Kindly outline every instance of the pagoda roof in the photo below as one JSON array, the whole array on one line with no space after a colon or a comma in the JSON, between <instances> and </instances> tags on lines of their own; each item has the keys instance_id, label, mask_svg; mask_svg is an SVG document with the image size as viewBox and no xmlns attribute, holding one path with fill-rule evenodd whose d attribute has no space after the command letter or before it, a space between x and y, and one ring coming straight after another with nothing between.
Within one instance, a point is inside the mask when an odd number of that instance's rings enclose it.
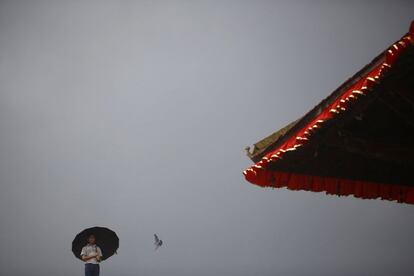
<instances>
[{"instance_id":1,"label":"pagoda roof","mask_svg":"<svg viewBox=\"0 0 414 276\"><path fill-rule=\"evenodd\" d=\"M414 166L414 24L411 24L410 31L375 58L367 65L346 81L305 115L255 144L252 150L247 155L256 163L244 171L245 178L252 183L263 187L286 188L293 190L324 191L329 194L344 195L352 195L363 198L379 198L414 204L414 184L412 177Z\"/></svg>"}]
</instances>

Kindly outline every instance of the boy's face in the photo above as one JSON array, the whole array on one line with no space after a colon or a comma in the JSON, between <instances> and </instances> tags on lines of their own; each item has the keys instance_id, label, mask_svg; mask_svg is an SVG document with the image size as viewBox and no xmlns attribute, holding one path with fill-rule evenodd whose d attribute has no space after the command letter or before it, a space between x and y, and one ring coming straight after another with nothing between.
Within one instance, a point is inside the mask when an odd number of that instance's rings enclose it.
<instances>
[{"instance_id":1,"label":"boy's face","mask_svg":"<svg viewBox=\"0 0 414 276\"><path fill-rule=\"evenodd\" d=\"M90 244L94 244L95 242L95 237L96 236L92 235L88 237L88 241Z\"/></svg>"}]
</instances>

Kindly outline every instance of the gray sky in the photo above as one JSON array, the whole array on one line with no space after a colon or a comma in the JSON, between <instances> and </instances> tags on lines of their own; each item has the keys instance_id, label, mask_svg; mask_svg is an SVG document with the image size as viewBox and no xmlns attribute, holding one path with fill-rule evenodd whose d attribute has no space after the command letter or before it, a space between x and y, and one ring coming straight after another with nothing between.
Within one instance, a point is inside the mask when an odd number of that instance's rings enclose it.
<instances>
[{"instance_id":1,"label":"gray sky","mask_svg":"<svg viewBox=\"0 0 414 276\"><path fill-rule=\"evenodd\" d=\"M110 227L120 235L120 253L102 264L102 275L190 276L311 275L412 275L414 264L412 259L414 222L413 206L388 202L339 198L316 193L263 189L244 181L242 171L251 164L243 149L305 113L344 81L406 32L413 17L414 1L365 2L355 1L344 3L329 1L300 2L252 1L0 1L0 245L0 275L83 275L82 263L71 254L71 240L84 228L97 225ZM157 252L153 252L152 233L158 233L166 245Z\"/></svg>"}]
</instances>

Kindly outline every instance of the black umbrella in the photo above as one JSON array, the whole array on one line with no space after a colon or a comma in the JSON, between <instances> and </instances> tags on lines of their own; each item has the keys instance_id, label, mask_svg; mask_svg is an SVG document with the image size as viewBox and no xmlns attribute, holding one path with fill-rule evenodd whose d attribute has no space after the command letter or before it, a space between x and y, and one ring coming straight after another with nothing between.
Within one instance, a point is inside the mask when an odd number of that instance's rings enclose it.
<instances>
[{"instance_id":1,"label":"black umbrella","mask_svg":"<svg viewBox=\"0 0 414 276\"><path fill-rule=\"evenodd\" d=\"M115 232L107 228L103 227L93 227L84 230L78 234L76 236L72 243L72 251L76 258L81 259L80 255L83 245L84 247L87 243L88 236L92 234L96 237L96 244L100 247L103 256L102 259L103 261L113 255L117 250L119 246L119 239Z\"/></svg>"}]
</instances>

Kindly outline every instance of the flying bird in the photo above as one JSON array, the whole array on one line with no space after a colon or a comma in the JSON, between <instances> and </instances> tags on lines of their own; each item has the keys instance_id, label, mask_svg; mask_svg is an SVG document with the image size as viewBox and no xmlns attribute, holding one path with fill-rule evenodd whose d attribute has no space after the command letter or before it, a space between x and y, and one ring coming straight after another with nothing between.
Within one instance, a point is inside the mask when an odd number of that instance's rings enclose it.
<instances>
[{"instance_id":1,"label":"flying bird","mask_svg":"<svg viewBox=\"0 0 414 276\"><path fill-rule=\"evenodd\" d=\"M154 238L155 240L154 244L155 246L155 250L156 250L160 247L162 246L163 242L161 239L160 240L156 234L154 234Z\"/></svg>"}]
</instances>

